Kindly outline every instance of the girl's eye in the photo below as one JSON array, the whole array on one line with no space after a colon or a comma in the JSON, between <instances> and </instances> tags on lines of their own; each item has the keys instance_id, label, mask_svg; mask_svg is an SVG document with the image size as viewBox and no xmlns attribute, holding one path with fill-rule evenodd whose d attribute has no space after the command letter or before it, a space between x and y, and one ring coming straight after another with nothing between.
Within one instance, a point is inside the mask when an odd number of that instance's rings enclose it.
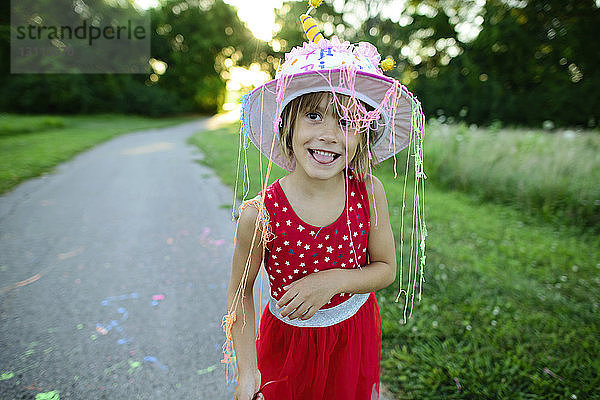
<instances>
[{"instance_id":1,"label":"girl's eye","mask_svg":"<svg viewBox=\"0 0 600 400\"><path fill-rule=\"evenodd\" d=\"M319 113L315 112L310 112L306 114L306 115L310 120L317 121L321 120L321 115Z\"/></svg>"},{"instance_id":2,"label":"girl's eye","mask_svg":"<svg viewBox=\"0 0 600 400\"><path fill-rule=\"evenodd\" d=\"M342 128L346 128L347 127L353 130L356 129L357 125L354 121L351 120L341 119L340 118L339 123Z\"/></svg>"}]
</instances>

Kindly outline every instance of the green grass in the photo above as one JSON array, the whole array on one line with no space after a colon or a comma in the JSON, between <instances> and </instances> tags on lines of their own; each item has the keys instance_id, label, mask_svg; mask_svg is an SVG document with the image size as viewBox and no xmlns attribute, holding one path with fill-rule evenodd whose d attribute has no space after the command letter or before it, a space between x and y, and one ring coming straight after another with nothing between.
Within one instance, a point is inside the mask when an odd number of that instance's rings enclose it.
<instances>
[{"instance_id":1,"label":"green grass","mask_svg":"<svg viewBox=\"0 0 600 400\"><path fill-rule=\"evenodd\" d=\"M557 224L510 206L481 201L479 196L439 188L435 182L426 184L427 260L422 302L415 301L413 315L404 325L402 304L393 302L399 289L396 284L378 292L383 324L384 337L382 361L382 380L398 399L584 399L599 398L600 342L600 237L589 232L583 234L577 226ZM214 169L225 183L234 186L238 154L238 135L236 125L197 134L189 140L206 154L202 162ZM375 172L385 185L398 252L403 178L394 179L391 162L385 161ZM261 187L257 151L250 144L247 157L251 172L248 197L253 197ZM285 173L281 169L275 168L269 182Z\"/></svg>"},{"instance_id":2,"label":"green grass","mask_svg":"<svg viewBox=\"0 0 600 400\"><path fill-rule=\"evenodd\" d=\"M185 122L195 117L151 118L137 116L109 114L103 115L70 116L48 115L28 115L0 114L0 193L5 193L24 180L52 171L55 166L70 159L77 154L97 144L110 139L121 134L138 130L163 127Z\"/></svg>"},{"instance_id":3,"label":"green grass","mask_svg":"<svg viewBox=\"0 0 600 400\"><path fill-rule=\"evenodd\" d=\"M427 176L441 187L468 192L483 200L512 205L532 215L538 215L551 222L571 224L600 233L600 134L596 131L580 133L573 132L553 133L531 130L472 130L463 125L441 125L434 122L428 125L425 136L425 158Z\"/></svg>"}]
</instances>

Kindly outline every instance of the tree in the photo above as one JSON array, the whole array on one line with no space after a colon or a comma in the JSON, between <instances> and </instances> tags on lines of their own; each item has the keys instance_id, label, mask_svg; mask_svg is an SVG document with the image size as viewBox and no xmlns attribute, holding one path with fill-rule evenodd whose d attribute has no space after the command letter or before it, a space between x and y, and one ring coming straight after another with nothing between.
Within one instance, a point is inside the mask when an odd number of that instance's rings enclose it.
<instances>
[{"instance_id":1,"label":"tree","mask_svg":"<svg viewBox=\"0 0 600 400\"><path fill-rule=\"evenodd\" d=\"M150 63L145 74L9 74L9 63L3 64L4 69L0 79L6 96L0 97L0 110L16 112L51 112L72 113L113 112L161 115L179 112L204 112L211 113L217 111L223 102L225 85L220 76L222 66L216 60L224 50L232 48L240 54L239 64L244 62L243 54L257 42L246 27L240 22L234 9L220 0L193 0L181 1L167 0L160 8L151 10L151 61L153 65L166 66L166 70L151 70ZM1 48L9 59L10 37L8 21L5 17L0 25ZM50 0L36 0L40 10L47 10L43 20L50 20L55 8ZM105 9L112 7L108 2L98 2L94 15L102 15Z\"/></svg>"}]
</instances>

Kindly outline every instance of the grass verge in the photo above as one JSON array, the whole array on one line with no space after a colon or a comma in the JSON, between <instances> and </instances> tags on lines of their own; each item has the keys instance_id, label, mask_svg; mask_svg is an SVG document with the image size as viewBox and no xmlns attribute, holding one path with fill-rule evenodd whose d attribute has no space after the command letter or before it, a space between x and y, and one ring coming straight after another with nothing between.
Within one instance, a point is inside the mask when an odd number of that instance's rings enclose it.
<instances>
[{"instance_id":1,"label":"grass verge","mask_svg":"<svg viewBox=\"0 0 600 400\"><path fill-rule=\"evenodd\" d=\"M540 216L549 222L574 225L600 233L600 144L600 134L596 132L577 133L573 131L558 133L530 130L516 130L470 129L465 125L442 125L431 121L427 127L425 137L425 164L428 177L441 187L470 193L482 200L511 205L531 215Z\"/></svg>"}]
</instances>

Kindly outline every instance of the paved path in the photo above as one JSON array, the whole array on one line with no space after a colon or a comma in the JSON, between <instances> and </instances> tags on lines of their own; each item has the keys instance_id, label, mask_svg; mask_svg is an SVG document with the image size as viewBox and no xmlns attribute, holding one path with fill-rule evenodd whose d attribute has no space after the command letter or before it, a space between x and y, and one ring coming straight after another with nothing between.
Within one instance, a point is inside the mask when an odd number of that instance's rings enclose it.
<instances>
[{"instance_id":1,"label":"paved path","mask_svg":"<svg viewBox=\"0 0 600 400\"><path fill-rule=\"evenodd\" d=\"M234 388L226 386L221 347L224 337L220 323L226 307L226 296L235 225L231 218L232 191L219 182L212 171L196 162L202 155L184 139L205 127L205 119L170 128L141 131L121 136L98 146L59 166L56 173L30 180L0 198L0 399L34 399L36 394L58 391L62 399L231 399Z\"/></svg>"}]
</instances>

